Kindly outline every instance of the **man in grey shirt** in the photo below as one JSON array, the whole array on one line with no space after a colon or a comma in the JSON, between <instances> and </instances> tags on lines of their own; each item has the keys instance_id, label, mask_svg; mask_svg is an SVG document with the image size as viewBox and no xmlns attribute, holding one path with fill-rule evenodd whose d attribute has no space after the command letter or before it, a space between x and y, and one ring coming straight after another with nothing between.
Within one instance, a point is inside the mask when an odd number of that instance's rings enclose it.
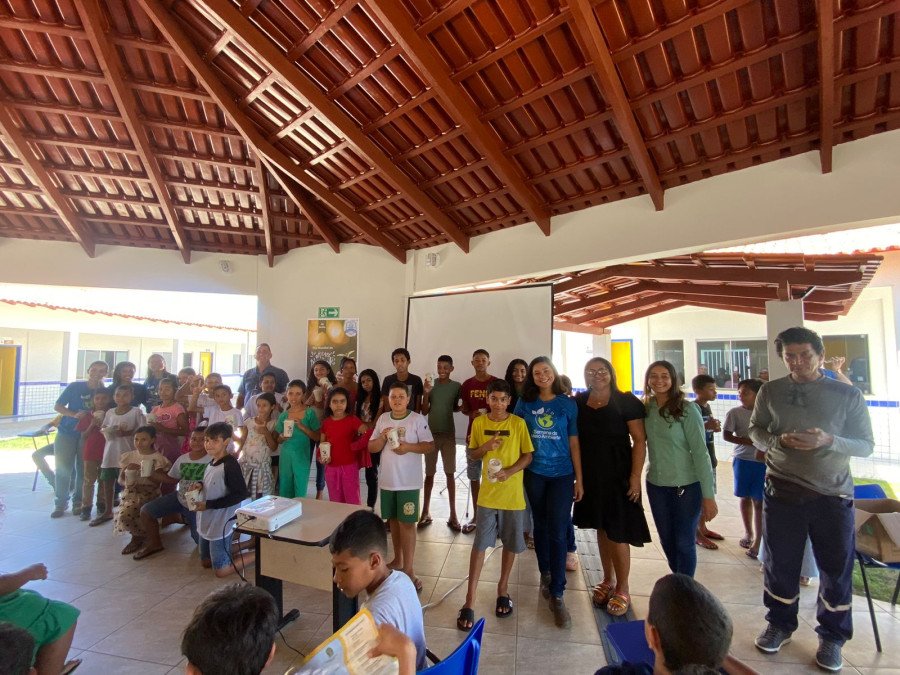
<instances>
[{"instance_id":1,"label":"man in grey shirt","mask_svg":"<svg viewBox=\"0 0 900 675\"><path fill-rule=\"evenodd\" d=\"M789 375L762 385L750 421L750 436L757 447L766 448L767 473L764 500L765 562L764 602L768 610L768 628L756 639L756 647L766 653L776 653L798 627L799 579L805 541L810 538L821 576L817 610L819 645L815 660L822 669L835 672L842 668L841 646L852 637L851 600L855 542L850 457L868 457L874 450L874 440L865 400L858 389L821 375L825 347L818 333L802 327L786 329L775 338L776 351L790 370Z\"/></svg>"}]
</instances>

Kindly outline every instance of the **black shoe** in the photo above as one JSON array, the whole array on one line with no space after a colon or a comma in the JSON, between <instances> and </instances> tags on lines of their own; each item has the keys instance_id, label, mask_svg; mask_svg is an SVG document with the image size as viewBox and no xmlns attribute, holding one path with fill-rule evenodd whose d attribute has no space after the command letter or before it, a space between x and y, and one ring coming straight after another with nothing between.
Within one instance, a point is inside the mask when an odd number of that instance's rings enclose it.
<instances>
[{"instance_id":1,"label":"black shoe","mask_svg":"<svg viewBox=\"0 0 900 675\"><path fill-rule=\"evenodd\" d=\"M830 672L839 672L842 668L842 664L841 645L835 642L820 638L819 647L816 653L816 662L819 667Z\"/></svg>"},{"instance_id":2,"label":"black shoe","mask_svg":"<svg viewBox=\"0 0 900 675\"><path fill-rule=\"evenodd\" d=\"M64 508L57 508L51 513L50 517L55 519L63 517L65 514L66 509Z\"/></svg>"},{"instance_id":3,"label":"black shoe","mask_svg":"<svg viewBox=\"0 0 900 675\"><path fill-rule=\"evenodd\" d=\"M785 631L777 627L770 623L761 635L757 637L755 641L756 648L761 651L770 654L777 653L781 647L791 642L791 632Z\"/></svg>"},{"instance_id":4,"label":"black shoe","mask_svg":"<svg viewBox=\"0 0 900 675\"><path fill-rule=\"evenodd\" d=\"M540 580L540 589L543 597L547 600L550 596L550 592L549 588L551 581L551 576L549 572L541 573Z\"/></svg>"},{"instance_id":5,"label":"black shoe","mask_svg":"<svg viewBox=\"0 0 900 675\"><path fill-rule=\"evenodd\" d=\"M87 508L83 508L80 513L79 517L81 521L87 521L91 520L91 509Z\"/></svg>"},{"instance_id":6,"label":"black shoe","mask_svg":"<svg viewBox=\"0 0 900 675\"><path fill-rule=\"evenodd\" d=\"M571 616L566 606L563 598L558 598L554 597L550 599L550 608L554 615L554 621L557 627L566 629L570 628L572 623Z\"/></svg>"}]
</instances>

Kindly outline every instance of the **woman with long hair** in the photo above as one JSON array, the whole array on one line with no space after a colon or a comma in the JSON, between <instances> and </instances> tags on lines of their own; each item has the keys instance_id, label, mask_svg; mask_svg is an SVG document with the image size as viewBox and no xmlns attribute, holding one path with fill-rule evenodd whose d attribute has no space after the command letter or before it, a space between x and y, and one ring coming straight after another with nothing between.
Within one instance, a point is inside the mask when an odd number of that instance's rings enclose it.
<instances>
[{"instance_id":1,"label":"woman with long hair","mask_svg":"<svg viewBox=\"0 0 900 675\"><path fill-rule=\"evenodd\" d=\"M129 384L132 386L133 394L131 404L136 407L146 405L147 399L147 389L143 384L132 382L136 372L136 367L134 363L127 361L123 361L116 364L112 374L112 382L108 389L110 393L111 401L116 390L120 385Z\"/></svg>"},{"instance_id":2,"label":"woman with long hair","mask_svg":"<svg viewBox=\"0 0 900 675\"><path fill-rule=\"evenodd\" d=\"M167 365L163 356L157 353L153 353L148 359L147 364L147 375L143 383L146 390L146 396L145 407L148 412L154 407L160 405L160 398L158 394L158 387L160 382L165 379L174 376L167 371Z\"/></svg>"},{"instance_id":3,"label":"woman with long hair","mask_svg":"<svg viewBox=\"0 0 900 675\"><path fill-rule=\"evenodd\" d=\"M596 529L603 574L602 582L593 589L593 603L615 617L627 613L629 605L630 546L642 546L650 541L650 534L641 503L641 480L646 453L646 440L643 417L647 414L643 405L632 393L619 391L613 365L605 358L595 357L586 363L584 373L587 392L577 394L579 436L584 482L584 499L575 504L573 521L578 527Z\"/></svg>"},{"instance_id":4,"label":"woman with long hair","mask_svg":"<svg viewBox=\"0 0 900 675\"><path fill-rule=\"evenodd\" d=\"M526 361L520 358L515 358L508 364L504 378L510 387L510 394L511 400L508 409L513 412L523 390L527 373L528 365Z\"/></svg>"},{"instance_id":5,"label":"woman with long hair","mask_svg":"<svg viewBox=\"0 0 900 675\"><path fill-rule=\"evenodd\" d=\"M312 364L308 376L306 390L308 394L305 402L315 413L320 423L325 415L325 403L328 391L337 384L337 379L331 364L324 360L317 360ZM318 440L312 450L312 458L315 462L316 468L316 499L322 500L326 486L325 475L325 467L317 458Z\"/></svg>"},{"instance_id":6,"label":"woman with long hair","mask_svg":"<svg viewBox=\"0 0 900 675\"><path fill-rule=\"evenodd\" d=\"M382 411L381 407L382 401L380 380L376 372L371 369L365 369L359 375L359 388L356 401L356 416L372 430L375 423ZM381 459L381 453L369 453L371 466L365 468L365 476L367 487L367 504L369 508L374 508L378 495L378 475Z\"/></svg>"},{"instance_id":7,"label":"woman with long hair","mask_svg":"<svg viewBox=\"0 0 900 675\"><path fill-rule=\"evenodd\" d=\"M702 513L704 521L711 521L717 514L712 468L706 445L704 425L698 406L689 403L679 386L676 372L672 364L666 361L656 361L647 368L644 382L645 424L648 447L648 470L646 482L647 493L660 541L672 572L694 576L697 560L694 534Z\"/></svg>"},{"instance_id":8,"label":"woman with long hair","mask_svg":"<svg viewBox=\"0 0 900 675\"><path fill-rule=\"evenodd\" d=\"M514 412L525 420L534 448L533 460L525 471L524 484L533 513L535 547L541 579L540 583L543 596L549 599L556 625L562 628L571 627L571 617L563 599L566 581L567 533L573 500L577 502L582 498L582 477L577 424L577 407L574 400L566 395L558 373L548 357L542 356L532 360L528 368L523 392Z\"/></svg>"}]
</instances>

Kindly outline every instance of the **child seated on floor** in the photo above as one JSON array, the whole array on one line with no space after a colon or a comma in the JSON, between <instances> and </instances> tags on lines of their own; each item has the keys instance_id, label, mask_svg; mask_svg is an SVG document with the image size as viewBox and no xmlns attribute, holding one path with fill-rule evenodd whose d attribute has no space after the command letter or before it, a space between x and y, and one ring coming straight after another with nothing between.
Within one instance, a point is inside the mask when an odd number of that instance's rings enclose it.
<instances>
[{"instance_id":1,"label":"child seated on floor","mask_svg":"<svg viewBox=\"0 0 900 675\"><path fill-rule=\"evenodd\" d=\"M243 585L233 584L212 593L198 606L182 637L181 651L187 660L185 671L188 675L259 675L271 662L275 653L275 637L280 619L274 599L268 592L249 584Z\"/></svg>"},{"instance_id":2,"label":"child seated on floor","mask_svg":"<svg viewBox=\"0 0 900 675\"><path fill-rule=\"evenodd\" d=\"M510 386L504 379L494 379L487 387L487 402L489 413L475 418L472 424L468 447L470 461L480 461L482 468L482 482L477 501L476 532L470 556L468 587L465 603L458 613L456 624L459 630L470 631L476 618L473 609L477 587L487 548L496 547L498 537L503 544L500 579L498 583L495 616L502 618L510 616L513 611L513 603L508 592L508 581L517 554L525 551L525 502L523 482L523 471L531 462L534 450L527 427L523 419L506 411L510 402Z\"/></svg>"},{"instance_id":3,"label":"child seated on floor","mask_svg":"<svg viewBox=\"0 0 900 675\"><path fill-rule=\"evenodd\" d=\"M655 657L655 664L625 662L599 669L596 675L666 675L677 672L714 675L721 669L729 675L754 675L755 671L728 654L733 633L732 621L721 602L703 585L685 574L668 574L657 581L649 599L649 606L644 628L646 640Z\"/></svg>"},{"instance_id":4,"label":"child seated on floor","mask_svg":"<svg viewBox=\"0 0 900 675\"><path fill-rule=\"evenodd\" d=\"M80 664L80 660L65 661L73 639L80 610L69 604L45 598L36 592L21 588L29 582L47 579L47 567L39 562L14 573L0 575L0 623L7 624L26 630L32 639L26 674L33 662L39 675L69 673ZM10 664L3 658L0 662L0 673L16 672L8 668Z\"/></svg>"},{"instance_id":5,"label":"child seated on floor","mask_svg":"<svg viewBox=\"0 0 900 675\"><path fill-rule=\"evenodd\" d=\"M416 645L416 670L425 668L425 642L423 614L416 590L409 576L400 571L390 569L387 564L387 535L381 519L372 512L360 510L351 514L340 524L331 537L330 543L335 583L345 596L353 598L365 591L368 597L362 606L369 610L377 624L390 624L409 637Z\"/></svg>"},{"instance_id":6,"label":"child seated on floor","mask_svg":"<svg viewBox=\"0 0 900 675\"><path fill-rule=\"evenodd\" d=\"M156 430L150 425L139 427L134 434L134 444L135 450L123 453L120 458L120 473L119 482L123 489L120 495L120 506L116 516L115 532L122 534L131 534L131 539L122 551L122 555L133 555L143 547L147 535L140 517L140 511L144 505L160 496L160 487L171 464L167 458L155 448Z\"/></svg>"}]
</instances>

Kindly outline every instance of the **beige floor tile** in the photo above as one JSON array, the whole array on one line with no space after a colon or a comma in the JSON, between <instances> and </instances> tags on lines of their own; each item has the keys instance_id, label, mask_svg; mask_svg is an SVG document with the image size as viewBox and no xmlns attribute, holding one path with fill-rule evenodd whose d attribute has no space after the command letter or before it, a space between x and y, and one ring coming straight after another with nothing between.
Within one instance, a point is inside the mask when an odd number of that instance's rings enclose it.
<instances>
[{"instance_id":1,"label":"beige floor tile","mask_svg":"<svg viewBox=\"0 0 900 675\"><path fill-rule=\"evenodd\" d=\"M606 664L603 651L600 645L579 644L551 639L551 632L542 639L524 639L520 636L517 643L516 666L516 675L544 675L564 669L567 673L591 674Z\"/></svg>"},{"instance_id":2,"label":"beige floor tile","mask_svg":"<svg viewBox=\"0 0 900 675\"><path fill-rule=\"evenodd\" d=\"M473 609L475 613L476 620L482 617L486 618L486 630L493 633L512 635L516 634L518 617L521 613L522 590L516 585L510 585L508 591L514 603L514 610L512 616L501 618L495 616L496 583L480 580ZM455 629L458 611L464 604L468 585L464 583L437 605L429 608L424 615L425 625L430 626ZM453 579L443 578L437 582L432 598L435 602L459 582Z\"/></svg>"},{"instance_id":3,"label":"beige floor tile","mask_svg":"<svg viewBox=\"0 0 900 675\"><path fill-rule=\"evenodd\" d=\"M817 637L810 626L801 620L799 630L793 634L791 643L787 644L777 654L765 655L756 648L754 642L756 638L766 627L765 615L767 610L761 604L751 605L724 603L735 627L731 650L732 654L742 660L749 659L762 660L771 664L792 664L809 665L814 663L814 656L819 643Z\"/></svg>"},{"instance_id":4,"label":"beige floor tile","mask_svg":"<svg viewBox=\"0 0 900 675\"><path fill-rule=\"evenodd\" d=\"M77 672L81 675L108 675L112 674L119 675L161 675L170 671L172 666L129 659L116 656L88 651L83 651L79 657L83 661Z\"/></svg>"},{"instance_id":5,"label":"beige floor tile","mask_svg":"<svg viewBox=\"0 0 900 675\"><path fill-rule=\"evenodd\" d=\"M498 673L508 674L513 673L515 666L518 641L517 636L483 632L479 662L479 672L487 674ZM467 634L454 628L426 627L426 641L429 649L441 659L448 657L462 642Z\"/></svg>"},{"instance_id":6,"label":"beige floor tile","mask_svg":"<svg viewBox=\"0 0 900 675\"><path fill-rule=\"evenodd\" d=\"M873 632L868 612L861 612L853 611L854 638L844 645L842 652L845 660L856 667L900 668L900 621L885 614L877 615L879 632L883 650L882 654L876 651Z\"/></svg>"},{"instance_id":7,"label":"beige floor tile","mask_svg":"<svg viewBox=\"0 0 900 675\"><path fill-rule=\"evenodd\" d=\"M446 561L451 549L451 544L438 542L417 540L414 561L415 574L436 577L440 576L441 571Z\"/></svg>"},{"instance_id":8,"label":"beige floor tile","mask_svg":"<svg viewBox=\"0 0 900 675\"><path fill-rule=\"evenodd\" d=\"M633 558L631 562L631 571L629 577L629 582L631 595L640 595L649 596L656 581L660 578L670 573L667 562L662 559L635 559Z\"/></svg>"},{"instance_id":9,"label":"beige floor tile","mask_svg":"<svg viewBox=\"0 0 900 675\"><path fill-rule=\"evenodd\" d=\"M129 557L121 555L118 549L108 550L104 556L88 561L84 560L75 562L65 566L50 569L48 577L54 580L69 583L88 585L97 587L102 586L125 574L129 574L136 577L141 565Z\"/></svg>"},{"instance_id":10,"label":"beige floor tile","mask_svg":"<svg viewBox=\"0 0 900 675\"><path fill-rule=\"evenodd\" d=\"M70 603L76 599L94 590L94 586L56 581L48 578L48 579L29 582L23 588L32 590L52 599Z\"/></svg>"},{"instance_id":11,"label":"beige floor tile","mask_svg":"<svg viewBox=\"0 0 900 675\"><path fill-rule=\"evenodd\" d=\"M470 544L453 544L450 548L446 561L440 573L441 578L465 579L468 575L470 556L472 548ZM502 548L488 549L480 577L480 581L497 582L500 576L502 555ZM519 561L515 560L509 580L514 581L518 576L517 568Z\"/></svg>"},{"instance_id":12,"label":"beige floor tile","mask_svg":"<svg viewBox=\"0 0 900 675\"><path fill-rule=\"evenodd\" d=\"M100 588L76 599L71 603L82 612L73 641L73 647L87 649L141 615L164 600L166 595L132 592Z\"/></svg>"},{"instance_id":13,"label":"beige floor tile","mask_svg":"<svg viewBox=\"0 0 900 675\"><path fill-rule=\"evenodd\" d=\"M526 551L518 556L518 583L522 585L533 586L539 586L540 582L540 573L537 565L537 561L533 551ZM579 567L576 570L566 573L566 590L586 590L586 585L582 568L579 563Z\"/></svg>"},{"instance_id":14,"label":"beige floor tile","mask_svg":"<svg viewBox=\"0 0 900 675\"><path fill-rule=\"evenodd\" d=\"M518 605L518 626L517 635L521 638L548 638L558 642L590 644L600 644L600 638L588 593L584 591L566 591L565 600L572 618L572 626L568 629L557 628L554 623L553 615L549 608L548 600L544 599L536 587L522 587Z\"/></svg>"},{"instance_id":15,"label":"beige floor tile","mask_svg":"<svg viewBox=\"0 0 900 675\"><path fill-rule=\"evenodd\" d=\"M698 563L695 575L696 580L703 584L723 602L728 603L746 604L758 606L762 604L763 582L760 575L742 566L735 566L706 563Z\"/></svg>"}]
</instances>

